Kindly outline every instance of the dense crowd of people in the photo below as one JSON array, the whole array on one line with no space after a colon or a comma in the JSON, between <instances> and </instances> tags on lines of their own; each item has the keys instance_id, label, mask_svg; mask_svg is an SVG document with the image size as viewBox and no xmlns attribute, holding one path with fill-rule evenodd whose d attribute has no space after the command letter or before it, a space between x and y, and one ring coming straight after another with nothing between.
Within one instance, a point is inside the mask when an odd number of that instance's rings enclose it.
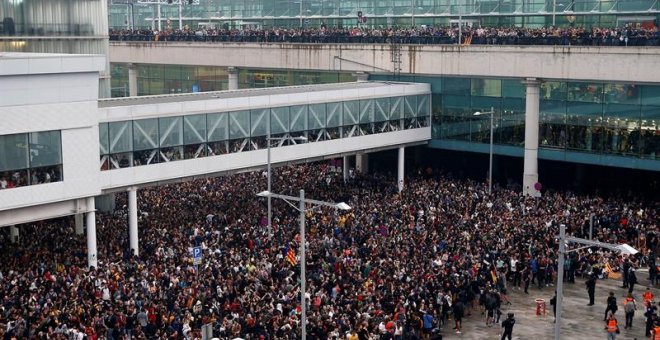
<instances>
[{"instance_id":1,"label":"dense crowd of people","mask_svg":"<svg viewBox=\"0 0 660 340\"><path fill-rule=\"evenodd\" d=\"M484 183L458 179L426 169L406 179L406 189L399 194L392 176L379 175L359 176L344 184L341 175L322 163L275 169L273 191L294 195L303 187L308 197L335 202L344 201L353 208L348 212L319 207L307 212L307 275L308 337L316 339L398 339L431 338L441 325L444 332L461 331L461 318L481 309L486 310L489 325L500 320L498 307L508 302L507 291L545 288L556 276L558 225L565 224L570 235L586 236L592 219L595 239L607 242L626 242L642 250L639 255L628 260L608 251L587 248L572 254L565 267L568 281L583 273L613 273L623 266L654 265L659 202L579 196L566 192L544 192L543 198L526 198L517 190L496 186L490 196ZM97 214L98 268L87 269L85 235L76 235L73 217L20 226L20 241L10 244L8 230L0 231L0 332L4 339L20 338L61 339L191 339L200 337L202 325L210 324L219 338L292 339L300 337L300 317L298 212L280 200L273 200L273 233L266 231L266 200L255 195L266 186L266 178L261 171L141 189L138 197L140 254L135 257L128 247L126 194L117 194L117 210L111 214ZM195 266L189 250L199 245L204 249L201 263Z\"/></svg>"},{"instance_id":2,"label":"dense crowd of people","mask_svg":"<svg viewBox=\"0 0 660 340\"><path fill-rule=\"evenodd\" d=\"M187 41L210 42L257 42L280 43L372 43L419 44L457 44L460 36L460 44L497 45L568 45L591 46L660 46L660 32L657 27L628 26L607 28L559 27L528 28L524 27L472 27L466 26L461 29L454 27L374 28L327 28L323 26L319 28L306 28L302 29L290 28L255 29L204 28L198 29L167 29L160 31L148 29L124 30L113 29L109 31L110 41Z\"/></svg>"}]
</instances>

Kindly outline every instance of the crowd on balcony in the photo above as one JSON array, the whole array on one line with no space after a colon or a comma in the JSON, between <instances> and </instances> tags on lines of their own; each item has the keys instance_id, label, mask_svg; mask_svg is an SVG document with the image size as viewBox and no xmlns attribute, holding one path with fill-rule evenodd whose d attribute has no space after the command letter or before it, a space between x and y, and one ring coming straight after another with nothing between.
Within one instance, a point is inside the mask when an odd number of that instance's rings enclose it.
<instances>
[{"instance_id":1,"label":"crowd on balcony","mask_svg":"<svg viewBox=\"0 0 660 340\"><path fill-rule=\"evenodd\" d=\"M133 30L110 30L110 41L187 41L210 42L257 42L280 43L379 43L422 44L458 44L458 35L461 35L461 44L484 45L567 45L590 46L660 46L660 32L657 27L628 26L615 28L550 27L538 28L510 27L473 27L465 26L460 30L456 27L375 28L311 28L297 29L293 28L251 29L184 29L156 31L147 29Z\"/></svg>"},{"instance_id":2,"label":"crowd on balcony","mask_svg":"<svg viewBox=\"0 0 660 340\"><path fill-rule=\"evenodd\" d=\"M594 215L594 238L607 242L628 242L642 251L631 259L633 267L646 265L657 245L658 202L645 203L632 199L578 196L569 192L544 192L542 199L527 198L514 189L496 186L490 196L484 183L456 179L428 168L408 178L404 192L398 193L393 179L383 175L358 176L344 184L341 174L322 163L276 169L273 190L294 196L301 187L312 198L350 204L350 212L321 208L307 211L307 287L305 299L308 310L307 334L314 339L418 339L438 331L461 333L461 322L494 324L507 301L507 294L522 294L541 289L551 296L556 267L558 225L567 224L568 233L579 237L588 234L590 214ZM97 214L98 268L87 269L86 237L75 233L73 217L21 226L19 242L11 243L8 228L0 229L0 335L4 339L192 339L200 337L202 325L211 324L218 338L281 339L300 338L300 316L298 212L283 202L274 200L272 237L267 230L265 199L254 196L267 185L264 174L256 172L141 189L138 197L140 254L135 256L128 247L126 194L117 194L117 211ZM609 251L581 249L567 262L568 280L589 272L606 275L602 268L617 270L626 259ZM194 266L189 249L198 245L204 249L201 264Z\"/></svg>"}]
</instances>

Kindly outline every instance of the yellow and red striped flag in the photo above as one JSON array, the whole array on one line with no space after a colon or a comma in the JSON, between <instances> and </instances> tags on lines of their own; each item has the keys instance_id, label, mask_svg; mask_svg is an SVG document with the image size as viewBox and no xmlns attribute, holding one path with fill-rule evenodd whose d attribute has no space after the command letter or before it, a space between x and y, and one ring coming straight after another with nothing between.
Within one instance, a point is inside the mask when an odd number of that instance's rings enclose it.
<instances>
[{"instance_id":1,"label":"yellow and red striped flag","mask_svg":"<svg viewBox=\"0 0 660 340\"><path fill-rule=\"evenodd\" d=\"M289 249L286 256L287 263L288 262L293 266L297 265L297 259L296 261L295 250L294 252L293 248L289 248Z\"/></svg>"}]
</instances>

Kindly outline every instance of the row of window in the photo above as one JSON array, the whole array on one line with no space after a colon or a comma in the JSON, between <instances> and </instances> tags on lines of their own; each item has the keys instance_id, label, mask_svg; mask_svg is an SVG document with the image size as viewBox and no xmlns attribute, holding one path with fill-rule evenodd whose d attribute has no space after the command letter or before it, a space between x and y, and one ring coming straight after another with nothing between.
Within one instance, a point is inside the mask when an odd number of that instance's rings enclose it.
<instances>
[{"instance_id":1,"label":"row of window","mask_svg":"<svg viewBox=\"0 0 660 340\"><path fill-rule=\"evenodd\" d=\"M271 136L286 139L272 146L284 146L296 143L293 137L305 136L309 142L315 142L416 128L428 126L430 122L430 96L426 95L411 96L304 105L171 117L104 123L99 124L101 169L105 170L186 159L263 149L267 147L267 135L270 130Z\"/></svg>"},{"instance_id":2,"label":"row of window","mask_svg":"<svg viewBox=\"0 0 660 340\"><path fill-rule=\"evenodd\" d=\"M44 131L0 136L0 189L5 189L61 181L63 180L62 168L61 131Z\"/></svg>"}]
</instances>

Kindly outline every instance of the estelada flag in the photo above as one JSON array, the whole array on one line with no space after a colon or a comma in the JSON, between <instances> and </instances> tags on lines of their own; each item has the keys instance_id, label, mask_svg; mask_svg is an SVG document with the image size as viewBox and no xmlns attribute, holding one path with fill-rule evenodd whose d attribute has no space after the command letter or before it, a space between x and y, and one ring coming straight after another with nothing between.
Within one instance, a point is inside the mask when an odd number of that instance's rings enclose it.
<instances>
[{"instance_id":1,"label":"estelada flag","mask_svg":"<svg viewBox=\"0 0 660 340\"><path fill-rule=\"evenodd\" d=\"M286 256L286 261L290 263L292 265L290 266L295 266L297 263L295 252L292 248L289 248L289 249Z\"/></svg>"}]
</instances>

